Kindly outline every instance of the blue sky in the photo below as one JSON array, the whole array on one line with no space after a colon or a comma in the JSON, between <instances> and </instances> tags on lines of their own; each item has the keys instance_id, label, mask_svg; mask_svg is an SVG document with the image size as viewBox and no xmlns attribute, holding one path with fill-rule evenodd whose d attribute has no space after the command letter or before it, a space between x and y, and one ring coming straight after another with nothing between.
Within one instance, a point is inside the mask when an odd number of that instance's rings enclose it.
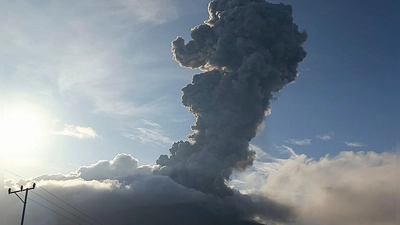
<instances>
[{"instance_id":1,"label":"blue sky","mask_svg":"<svg viewBox=\"0 0 400 225\"><path fill-rule=\"evenodd\" d=\"M180 67L172 58L171 43L178 35L190 41L190 29L208 19L207 0L187 1L183 0L51 1L19 1L4 1L3 25L0 31L3 41L0 46L3 50L0 59L3 64L0 73L1 159L5 169L25 178L47 174L68 173L101 160L111 160L120 153L127 153L138 159L140 165L153 165L160 154L168 154L168 150L175 141L185 140L195 119L181 103L181 88L191 82L192 76L200 71ZM265 129L251 143L261 159L280 163L290 159L297 162L303 157L316 162L327 155L338 158L368 160L375 157L393 157L396 150L398 102L397 98L398 74L398 20L395 10L399 4L393 0L381 1L347 1L343 0L307 1L288 0L283 3L292 5L294 22L309 35L304 47L308 55L299 65L299 75L295 81L282 89L271 104L272 112L265 120ZM275 171L276 167L262 167L257 164L251 171L263 168L269 171ZM14 175L5 172L4 178L17 179ZM237 174L236 179L252 180ZM371 152L365 155L358 155L358 151Z\"/></svg>"},{"instance_id":2,"label":"blue sky","mask_svg":"<svg viewBox=\"0 0 400 225\"><path fill-rule=\"evenodd\" d=\"M158 155L167 153L171 142L187 138L194 119L180 103L181 93L180 89L190 82L192 75L198 71L182 68L171 59L170 42L179 36L189 39L190 29L207 18L207 0L188 3L183 1L118 1L111 3L104 1L88 1L67 3L60 1L18 1L6 3L5 24L2 32L5 39L2 57L4 64L1 74L3 114L17 107L41 121L42 139L34 149L16 154L4 154L6 167L30 176L36 173L65 172L101 159L110 159L118 153L125 152L134 155L143 164L153 164ZM266 130L252 141L266 151L279 157L279 148L285 144L310 157L318 158L328 154L335 155L342 151L373 151L377 152L394 151L395 147L396 86L398 80L395 76L395 12L391 2L358 1L286 1L294 7L295 22L308 33L309 38L304 46L308 54L299 67L299 77L275 96L279 99L272 102L272 114L266 118ZM76 138L73 134L56 135L69 126L72 130L78 126L92 129L96 136ZM29 172L19 168L23 165L28 166ZM32 163L19 165L22 159ZM325 135L325 141L318 138Z\"/></svg>"},{"instance_id":3,"label":"blue sky","mask_svg":"<svg viewBox=\"0 0 400 225\"><path fill-rule=\"evenodd\" d=\"M309 55L300 66L300 75L294 84L281 92L279 100L273 103L273 113L267 120L271 126L271 135L282 141L289 138L310 138L315 140L313 145L301 150L317 157L327 153L334 154L342 150L351 150L342 142L359 142L366 145L358 150L383 152L394 149L395 139L395 127L394 123L396 110L396 82L395 71L392 66L395 61L395 34L392 28L396 20L391 12L390 2L363 1L363 4L347 1L320 1L315 4L300 5L297 1L292 3L295 10L295 17L298 24L310 24L305 28L309 34L309 38L305 45ZM327 143L320 142L315 136L331 132L334 134L331 142Z\"/></svg>"}]
</instances>

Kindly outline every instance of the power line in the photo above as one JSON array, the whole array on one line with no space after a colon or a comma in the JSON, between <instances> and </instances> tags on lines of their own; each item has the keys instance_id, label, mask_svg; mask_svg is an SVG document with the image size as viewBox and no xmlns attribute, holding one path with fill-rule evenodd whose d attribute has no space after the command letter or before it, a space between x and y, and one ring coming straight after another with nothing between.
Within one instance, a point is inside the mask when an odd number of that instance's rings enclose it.
<instances>
[{"instance_id":1,"label":"power line","mask_svg":"<svg viewBox=\"0 0 400 225\"><path fill-rule=\"evenodd\" d=\"M34 193L34 194L48 202L61 209L76 217L77 218L78 218L87 223L91 225L94 225L91 222L86 220L81 217L78 216L62 207L51 201L40 195L36 193Z\"/></svg>"},{"instance_id":2,"label":"power line","mask_svg":"<svg viewBox=\"0 0 400 225\"><path fill-rule=\"evenodd\" d=\"M41 189L42 189L46 192L65 204L74 209L78 212L90 219L94 221L98 224L103 225L103 224L85 213L68 203L47 190L43 187L37 187ZM35 193L35 194L56 206L67 212L84 221L90 224L93 224L88 221L78 216L67 210L48 200L38 194ZM18 177L22 179L24 179L24 178L8 170L4 169L3 170ZM53 211L52 209L51 211Z\"/></svg>"},{"instance_id":3,"label":"power line","mask_svg":"<svg viewBox=\"0 0 400 225\"><path fill-rule=\"evenodd\" d=\"M67 219L79 225L83 225L82 224L72 219L68 218L68 217L57 212L51 209L36 201L30 198L28 199L35 203L49 210L49 211L53 211L52 212L57 214L65 218L66 219Z\"/></svg>"},{"instance_id":4,"label":"power line","mask_svg":"<svg viewBox=\"0 0 400 225\"><path fill-rule=\"evenodd\" d=\"M87 217L91 219L97 223L101 225L104 225L93 218L83 212L71 205L66 202L58 197L47 190L45 188L41 187L41 189L42 189L48 193L62 202L67 205L79 212Z\"/></svg>"},{"instance_id":5,"label":"power line","mask_svg":"<svg viewBox=\"0 0 400 225\"><path fill-rule=\"evenodd\" d=\"M8 190L8 194L15 194L21 201L24 205L23 204L23 209L21 221L21 225L23 225L24 221L26 207L28 194L28 191L31 190L35 189L35 183L34 183L32 188L27 188L23 189L23 187L21 184L20 190L12 191L10 187ZM21 192L25 192L24 200L17 194Z\"/></svg>"},{"instance_id":6,"label":"power line","mask_svg":"<svg viewBox=\"0 0 400 225\"><path fill-rule=\"evenodd\" d=\"M20 178L23 179L25 179L20 176L6 169L2 169L5 171Z\"/></svg>"}]
</instances>

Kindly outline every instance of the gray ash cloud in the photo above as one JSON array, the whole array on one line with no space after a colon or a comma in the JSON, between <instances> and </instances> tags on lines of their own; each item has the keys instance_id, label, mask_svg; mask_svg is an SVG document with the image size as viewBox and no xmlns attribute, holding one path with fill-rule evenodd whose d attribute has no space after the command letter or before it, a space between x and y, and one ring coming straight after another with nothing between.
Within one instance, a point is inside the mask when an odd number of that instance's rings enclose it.
<instances>
[{"instance_id":1,"label":"gray ash cloud","mask_svg":"<svg viewBox=\"0 0 400 225\"><path fill-rule=\"evenodd\" d=\"M205 71L202 73L194 75L192 83L183 88L182 104L196 117L196 122L192 127L193 133L189 137L189 141L181 141L173 144L169 156L163 154L156 162L163 167L160 173L168 175L179 184L221 197L233 195L234 191L225 184L234 170L244 170L252 164L256 152L249 150L249 143L255 136L264 119L274 92L278 92L287 84L296 79L298 63L302 61L306 55L302 45L307 40L307 33L298 31L298 26L293 22L292 6L283 4L273 4L260 0L214 0L208 6L209 18L205 23L194 27L191 32L192 40L185 44L185 40L179 37L172 42L173 57L181 66Z\"/></svg>"},{"instance_id":2,"label":"gray ash cloud","mask_svg":"<svg viewBox=\"0 0 400 225\"><path fill-rule=\"evenodd\" d=\"M100 161L96 164L80 168L76 174L65 175L45 175L35 178L39 187L44 187L63 199L69 199L105 224L235 224L259 224L251 220L257 217L262 221L291 221L296 217L294 208L256 194L243 194L226 184L234 170L242 171L251 166L255 157L255 152L249 149L249 143L259 131L274 94L297 77L297 65L307 55L302 46L307 37L306 32L299 32L297 25L293 23L291 6L283 4L273 4L260 0L214 0L209 5L209 19L203 24L192 29L192 40L187 43L180 37L172 42L173 57L181 66L204 71L193 76L192 83L183 88L182 102L196 118L189 140L176 142L170 149L170 155L161 155L154 166L138 166L138 161L129 155L121 154L111 161ZM33 211L28 219L38 224L74 224L62 217L43 217L41 211ZM7 216L5 223L16 223L18 216ZM3 212L4 215L14 215L14 208Z\"/></svg>"}]
</instances>

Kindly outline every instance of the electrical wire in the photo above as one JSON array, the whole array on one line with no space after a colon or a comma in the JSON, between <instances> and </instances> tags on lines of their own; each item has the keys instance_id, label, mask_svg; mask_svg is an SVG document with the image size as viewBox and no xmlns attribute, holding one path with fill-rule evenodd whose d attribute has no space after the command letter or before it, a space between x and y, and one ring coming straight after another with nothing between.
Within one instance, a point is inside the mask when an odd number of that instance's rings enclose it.
<instances>
[{"instance_id":1,"label":"electrical wire","mask_svg":"<svg viewBox=\"0 0 400 225\"><path fill-rule=\"evenodd\" d=\"M81 217L78 216L66 209L47 199L44 197L34 192L31 193L34 194L48 202L57 207L76 217L77 218L78 218L87 223L91 225L93 225L93 223L90 223L92 222L86 220Z\"/></svg>"},{"instance_id":2,"label":"electrical wire","mask_svg":"<svg viewBox=\"0 0 400 225\"><path fill-rule=\"evenodd\" d=\"M2 169L5 171L20 178L23 179L25 179L20 176L6 169Z\"/></svg>"},{"instance_id":3,"label":"electrical wire","mask_svg":"<svg viewBox=\"0 0 400 225\"><path fill-rule=\"evenodd\" d=\"M49 211L53 211L52 212L57 214L65 218L66 219L67 219L79 225L83 225L82 224L72 219L68 218L68 217L57 212L51 209L36 201L30 198L28 198L29 200L49 210Z\"/></svg>"},{"instance_id":4,"label":"electrical wire","mask_svg":"<svg viewBox=\"0 0 400 225\"><path fill-rule=\"evenodd\" d=\"M41 189L42 189L48 193L62 202L67 205L79 212L87 217L91 219L97 223L101 225L103 225L103 224L99 222L85 213L83 212L71 205L66 202L58 197L47 190L45 188L41 187Z\"/></svg>"},{"instance_id":5,"label":"electrical wire","mask_svg":"<svg viewBox=\"0 0 400 225\"><path fill-rule=\"evenodd\" d=\"M68 203L55 195L46 189L42 187L37 187L43 190L57 199L75 210L85 216L94 221L98 224L103 225L103 224L85 213ZM47 199L40 195L34 192L31 192L61 209L67 212L84 221L92 225L93 225L92 223L78 216L56 204ZM18 177L22 179L24 179L24 178L6 169L2 169L5 171ZM33 200L31 200L38 204L54 212L56 212L52 210ZM59 214L58 212L57 214Z\"/></svg>"}]
</instances>

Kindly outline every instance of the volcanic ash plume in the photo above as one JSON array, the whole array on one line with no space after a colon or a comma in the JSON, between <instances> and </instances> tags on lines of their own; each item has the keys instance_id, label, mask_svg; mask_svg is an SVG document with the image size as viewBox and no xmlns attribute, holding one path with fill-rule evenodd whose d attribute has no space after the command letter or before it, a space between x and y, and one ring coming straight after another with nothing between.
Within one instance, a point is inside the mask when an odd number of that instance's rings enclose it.
<instances>
[{"instance_id":1,"label":"volcanic ash plume","mask_svg":"<svg viewBox=\"0 0 400 225\"><path fill-rule=\"evenodd\" d=\"M184 38L178 37L172 44L173 57L181 66L201 70L205 72L194 75L192 83L183 88L182 102L197 119L191 129L195 132L189 136L190 141L181 141L174 143L170 150L170 156L161 155L157 162L162 168L161 173L166 174L175 181L187 187L192 188L221 197L232 195L233 191L225 184L234 170L244 170L253 163L255 152L249 149L249 141L254 138L269 108L270 100L273 94L295 79L297 75L297 66L307 54L301 46L307 38L307 33L298 31L298 26L293 22L291 5L267 3L263 0L214 0L208 6L209 18L204 24L194 27L191 32L192 40L185 44Z\"/></svg>"}]
</instances>

